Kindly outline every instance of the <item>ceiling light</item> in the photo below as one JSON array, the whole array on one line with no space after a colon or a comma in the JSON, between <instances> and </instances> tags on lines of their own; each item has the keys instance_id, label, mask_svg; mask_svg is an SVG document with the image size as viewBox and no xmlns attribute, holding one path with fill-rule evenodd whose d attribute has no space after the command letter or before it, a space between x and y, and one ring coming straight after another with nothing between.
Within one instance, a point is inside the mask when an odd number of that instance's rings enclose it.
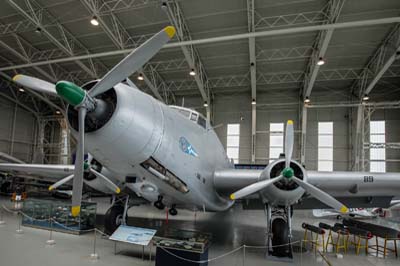
<instances>
[{"instance_id":1,"label":"ceiling light","mask_svg":"<svg viewBox=\"0 0 400 266\"><path fill-rule=\"evenodd\" d=\"M99 21L98 21L96 16L92 16L94 17L90 20L90 23L94 26L98 26L99 25Z\"/></svg>"},{"instance_id":2,"label":"ceiling light","mask_svg":"<svg viewBox=\"0 0 400 266\"><path fill-rule=\"evenodd\" d=\"M306 97L304 101L304 103L308 104L309 103L312 101L308 98L310 97Z\"/></svg>"},{"instance_id":3,"label":"ceiling light","mask_svg":"<svg viewBox=\"0 0 400 266\"><path fill-rule=\"evenodd\" d=\"M36 33L40 34L42 30L42 29L38 27L35 29L35 33Z\"/></svg>"},{"instance_id":4,"label":"ceiling light","mask_svg":"<svg viewBox=\"0 0 400 266\"><path fill-rule=\"evenodd\" d=\"M256 105L256 100L254 98L251 103L252 105Z\"/></svg>"},{"instance_id":5,"label":"ceiling light","mask_svg":"<svg viewBox=\"0 0 400 266\"><path fill-rule=\"evenodd\" d=\"M195 76L196 74L195 69L194 71L193 67L189 73L191 76Z\"/></svg>"},{"instance_id":6,"label":"ceiling light","mask_svg":"<svg viewBox=\"0 0 400 266\"><path fill-rule=\"evenodd\" d=\"M140 72L137 78L138 80L143 81L144 79L142 72L141 74Z\"/></svg>"},{"instance_id":7,"label":"ceiling light","mask_svg":"<svg viewBox=\"0 0 400 266\"><path fill-rule=\"evenodd\" d=\"M21 92L22 92L26 91L22 88L17 89Z\"/></svg>"},{"instance_id":8,"label":"ceiling light","mask_svg":"<svg viewBox=\"0 0 400 266\"><path fill-rule=\"evenodd\" d=\"M367 101L371 98L366 94L365 94L362 99L363 101Z\"/></svg>"},{"instance_id":9,"label":"ceiling light","mask_svg":"<svg viewBox=\"0 0 400 266\"><path fill-rule=\"evenodd\" d=\"M317 62L317 65L320 66L321 66L325 64L325 61L321 56Z\"/></svg>"},{"instance_id":10,"label":"ceiling light","mask_svg":"<svg viewBox=\"0 0 400 266\"><path fill-rule=\"evenodd\" d=\"M206 100L203 105L204 107L208 107L208 104Z\"/></svg>"},{"instance_id":11,"label":"ceiling light","mask_svg":"<svg viewBox=\"0 0 400 266\"><path fill-rule=\"evenodd\" d=\"M60 115L58 114L60 114L62 113L58 110L57 109L56 114Z\"/></svg>"}]
</instances>

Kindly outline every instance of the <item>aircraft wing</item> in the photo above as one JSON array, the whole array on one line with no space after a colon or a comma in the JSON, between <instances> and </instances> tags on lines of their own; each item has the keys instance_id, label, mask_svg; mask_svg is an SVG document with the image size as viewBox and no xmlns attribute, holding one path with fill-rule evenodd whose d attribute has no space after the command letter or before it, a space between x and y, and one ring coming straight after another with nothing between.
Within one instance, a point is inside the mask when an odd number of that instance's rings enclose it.
<instances>
[{"instance_id":1,"label":"aircraft wing","mask_svg":"<svg viewBox=\"0 0 400 266\"><path fill-rule=\"evenodd\" d=\"M27 178L45 180L52 181L57 180L63 177L73 174L74 170L74 165L63 165L41 164L24 164L4 163L0 163L0 172L11 174L15 174L22 175Z\"/></svg>"},{"instance_id":2,"label":"aircraft wing","mask_svg":"<svg viewBox=\"0 0 400 266\"><path fill-rule=\"evenodd\" d=\"M400 173L379 173L361 172L339 171L329 172L307 171L308 178L307 182L317 187L342 202L353 208L384 207L388 207L393 197L400 195ZM236 191L257 182L262 170L244 169L227 169L214 172L214 184L218 192L223 195L227 196ZM330 208L306 194L305 194L301 202L293 207L300 209ZM246 202L250 205L248 207L252 209L259 205L263 208L261 201L256 193L246 198Z\"/></svg>"}]
</instances>

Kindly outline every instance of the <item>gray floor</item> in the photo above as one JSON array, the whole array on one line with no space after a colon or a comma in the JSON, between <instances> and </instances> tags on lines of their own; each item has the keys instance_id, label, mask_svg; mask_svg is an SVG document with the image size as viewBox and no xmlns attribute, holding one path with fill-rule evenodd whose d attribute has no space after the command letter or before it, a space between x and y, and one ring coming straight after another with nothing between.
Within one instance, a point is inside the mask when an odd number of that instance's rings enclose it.
<instances>
[{"instance_id":1,"label":"gray floor","mask_svg":"<svg viewBox=\"0 0 400 266\"><path fill-rule=\"evenodd\" d=\"M141 248L130 245L118 245L119 254L114 255L114 243L104 238L97 238L96 251L101 258L96 261L90 260L90 255L93 251L93 234L87 234L78 236L54 232L53 237L57 243L53 246L47 246L45 241L49 239L49 232L44 230L23 227L23 234L16 234L20 217L4 212L4 218L6 224L0 226L0 265L10 266L27 264L32 266L41 265L55 265L59 266L82 265L154 265L154 261L150 262L147 258L142 262L141 255ZM225 213L199 213L195 216L193 212L180 211L178 215L170 218L168 226L206 231L213 234L213 243L210 249L209 258L214 258L245 244L251 246L265 246L265 217L263 211L242 211L238 206ZM295 258L293 263L269 261L265 259L265 248L246 248L246 255L244 260L243 249L221 259L209 263L209 265L227 265L231 266L250 265L327 265L319 256L309 252L301 253L295 253ZM325 255L332 265L399 265L400 261L391 254L385 259L371 255L354 256L354 251L350 250L343 258L337 258L335 254L329 253ZM155 228L165 226L165 212L156 210L154 207L142 206L129 209L129 224ZM315 223L321 221L311 217L310 211L296 211L294 217L294 240L301 240L303 231L300 226L302 222ZM107 208L106 201L100 201L98 206L99 214L104 213ZM1 203L9 207L9 202L2 200ZM336 220L323 220L328 223L333 224ZM378 220L379 223L385 223L385 221ZM150 252L146 248L146 253Z\"/></svg>"}]
</instances>

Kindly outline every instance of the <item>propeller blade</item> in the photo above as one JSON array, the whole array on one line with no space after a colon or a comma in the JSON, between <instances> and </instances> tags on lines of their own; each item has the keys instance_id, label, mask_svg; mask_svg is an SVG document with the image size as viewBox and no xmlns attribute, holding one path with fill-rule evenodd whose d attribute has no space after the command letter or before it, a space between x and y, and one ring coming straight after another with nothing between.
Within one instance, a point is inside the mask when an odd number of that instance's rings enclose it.
<instances>
[{"instance_id":1,"label":"propeller blade","mask_svg":"<svg viewBox=\"0 0 400 266\"><path fill-rule=\"evenodd\" d=\"M72 201L71 214L75 217L79 215L80 211L82 195L83 184L84 162L84 145L85 123L85 118L87 110L83 108L79 108L78 119L79 124L78 133L77 151L76 154L74 174L73 185L73 190Z\"/></svg>"},{"instance_id":2,"label":"propeller blade","mask_svg":"<svg viewBox=\"0 0 400 266\"><path fill-rule=\"evenodd\" d=\"M99 178L100 178L101 182L105 185L111 190L117 194L119 194L121 192L120 188L116 185L109 179L105 176L99 172L91 168L90 167L90 171L94 174Z\"/></svg>"},{"instance_id":3,"label":"propeller blade","mask_svg":"<svg viewBox=\"0 0 400 266\"><path fill-rule=\"evenodd\" d=\"M49 190L50 191L51 191L55 189L64 184L73 179L74 175L72 175L74 174L70 175L58 181L52 185L48 188Z\"/></svg>"},{"instance_id":4,"label":"propeller blade","mask_svg":"<svg viewBox=\"0 0 400 266\"><path fill-rule=\"evenodd\" d=\"M323 203L329 206L342 213L346 213L349 211L347 207L343 204L334 198L330 195L316 187L310 184L305 182L298 178L294 176L293 175L293 180L306 191L314 197Z\"/></svg>"},{"instance_id":5,"label":"propeller blade","mask_svg":"<svg viewBox=\"0 0 400 266\"><path fill-rule=\"evenodd\" d=\"M235 192L230 195L230 199L233 200L239 199L247 196L257 192L280 180L284 177L281 175L279 176L274 178L261 181L254 183Z\"/></svg>"},{"instance_id":6,"label":"propeller blade","mask_svg":"<svg viewBox=\"0 0 400 266\"><path fill-rule=\"evenodd\" d=\"M293 148L294 140L294 136L293 121L288 119L286 127L285 144L285 167L288 168L290 167L290 162L292 158Z\"/></svg>"},{"instance_id":7,"label":"propeller blade","mask_svg":"<svg viewBox=\"0 0 400 266\"><path fill-rule=\"evenodd\" d=\"M113 68L90 90L89 94L94 97L112 88L116 84L124 80L139 69L155 55L175 34L175 28L171 26L168 26L158 33L149 39L139 47L133 51L120 62Z\"/></svg>"},{"instance_id":8,"label":"propeller blade","mask_svg":"<svg viewBox=\"0 0 400 266\"><path fill-rule=\"evenodd\" d=\"M28 76L20 74L18 74L13 77L13 81L20 85L31 89L36 91L45 93L53 95L57 95L57 93L55 89L55 84L33 77Z\"/></svg>"}]
</instances>

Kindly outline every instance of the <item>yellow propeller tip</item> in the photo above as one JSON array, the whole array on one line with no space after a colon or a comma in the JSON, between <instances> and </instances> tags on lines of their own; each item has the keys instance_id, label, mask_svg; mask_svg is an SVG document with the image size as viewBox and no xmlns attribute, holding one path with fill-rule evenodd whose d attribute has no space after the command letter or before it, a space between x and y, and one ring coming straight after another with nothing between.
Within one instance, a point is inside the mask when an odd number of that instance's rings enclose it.
<instances>
[{"instance_id":1,"label":"yellow propeller tip","mask_svg":"<svg viewBox=\"0 0 400 266\"><path fill-rule=\"evenodd\" d=\"M289 120L288 119L287 124L292 125L293 125L293 120Z\"/></svg>"},{"instance_id":2,"label":"yellow propeller tip","mask_svg":"<svg viewBox=\"0 0 400 266\"><path fill-rule=\"evenodd\" d=\"M117 187L116 192L118 195L121 191L121 189L119 188L118 189Z\"/></svg>"},{"instance_id":3,"label":"yellow propeller tip","mask_svg":"<svg viewBox=\"0 0 400 266\"><path fill-rule=\"evenodd\" d=\"M169 37L170 38L172 39L176 32L175 27L171 26L166 26L168 27L165 27L164 31L166 32Z\"/></svg>"},{"instance_id":4,"label":"yellow propeller tip","mask_svg":"<svg viewBox=\"0 0 400 266\"><path fill-rule=\"evenodd\" d=\"M340 210L341 213L347 213L349 211L347 207L343 205Z\"/></svg>"},{"instance_id":5,"label":"yellow propeller tip","mask_svg":"<svg viewBox=\"0 0 400 266\"><path fill-rule=\"evenodd\" d=\"M80 211L80 206L72 206L71 209L71 213L73 217L75 217L79 215Z\"/></svg>"},{"instance_id":6,"label":"yellow propeller tip","mask_svg":"<svg viewBox=\"0 0 400 266\"><path fill-rule=\"evenodd\" d=\"M230 197L231 200L235 200L235 195L233 194L231 194Z\"/></svg>"},{"instance_id":7,"label":"yellow propeller tip","mask_svg":"<svg viewBox=\"0 0 400 266\"><path fill-rule=\"evenodd\" d=\"M20 74L15 75L12 79L13 81L17 81L22 75Z\"/></svg>"},{"instance_id":8,"label":"yellow propeller tip","mask_svg":"<svg viewBox=\"0 0 400 266\"><path fill-rule=\"evenodd\" d=\"M52 191L54 188L55 187L51 186L47 189L50 191Z\"/></svg>"}]
</instances>

